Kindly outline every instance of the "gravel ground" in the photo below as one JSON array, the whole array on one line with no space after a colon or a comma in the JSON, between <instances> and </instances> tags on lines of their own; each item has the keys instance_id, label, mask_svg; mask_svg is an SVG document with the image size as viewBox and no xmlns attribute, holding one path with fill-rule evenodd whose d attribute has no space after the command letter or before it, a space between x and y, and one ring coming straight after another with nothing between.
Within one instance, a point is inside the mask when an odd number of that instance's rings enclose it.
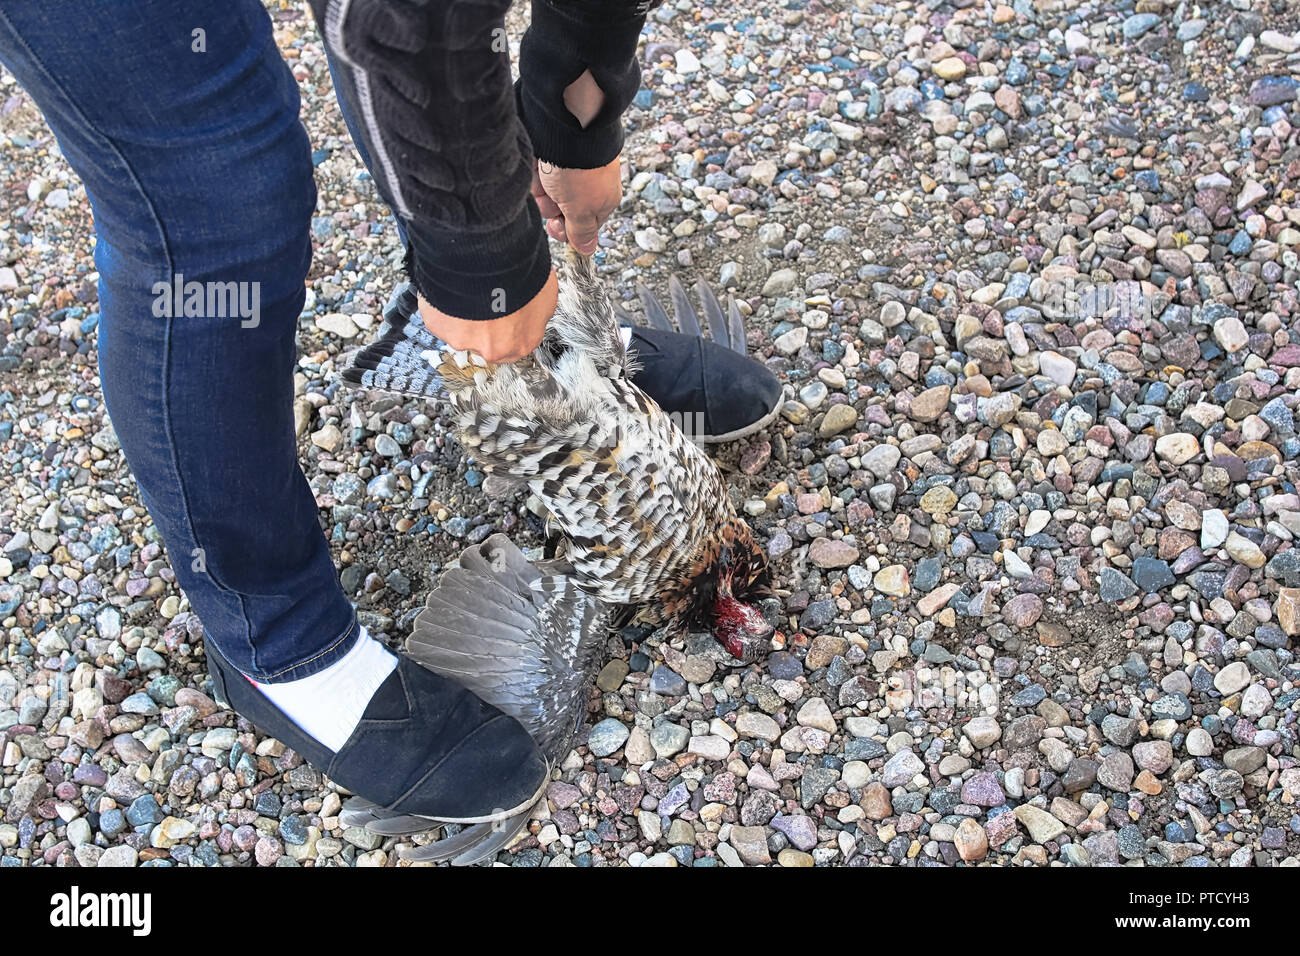
<instances>
[{"instance_id":1,"label":"gravel ground","mask_svg":"<svg viewBox=\"0 0 1300 956\"><path fill-rule=\"evenodd\" d=\"M788 627L763 665L733 668L707 637L671 643L634 631L613 636L581 744L564 763L530 832L498 859L513 865L1067 865L1300 866L1300 664L1300 498L1297 494L1300 274L1300 14L1285 0L1088 2L742 3L713 7L670 1L645 30L645 87L628 117L627 196L602 239L607 275L634 309L633 284L702 277L736 295L749 316L753 349L789 384L783 418L764 437L718 452L734 491L772 557ZM3 76L4 188L0 206L0 458L0 855L0 865L399 865L396 842L337 825L340 794L297 756L211 702L197 620L180 592L103 411L95 371L96 306L85 196L24 93ZM298 9L272 4L280 42L301 84L321 195L295 399L303 460L348 588L371 631L400 642L430 582L459 549L500 529L527 547L542 543L523 499L489 497L433 409L336 393L329 377L342 350L365 340L398 276L397 236L345 136L315 32Z\"/></svg>"}]
</instances>

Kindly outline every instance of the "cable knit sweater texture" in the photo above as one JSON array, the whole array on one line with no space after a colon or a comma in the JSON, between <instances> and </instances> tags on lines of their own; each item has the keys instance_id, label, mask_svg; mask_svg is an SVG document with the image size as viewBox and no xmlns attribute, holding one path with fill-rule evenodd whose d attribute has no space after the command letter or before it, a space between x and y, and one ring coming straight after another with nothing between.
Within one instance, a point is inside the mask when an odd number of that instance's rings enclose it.
<instances>
[{"instance_id":1,"label":"cable knit sweater texture","mask_svg":"<svg viewBox=\"0 0 1300 956\"><path fill-rule=\"evenodd\" d=\"M380 191L406 226L409 240L407 269L418 290L432 305L459 319L492 319L521 308L539 292L550 271L549 251L537 208L529 194L534 157L564 168L587 169L603 166L617 157L623 142L622 116L641 84L635 49L646 14L663 0L531 0L531 25L520 46L520 78L512 90L504 19L511 0L311 0L312 8L340 73L342 91L360 118L373 173ZM563 102L564 89L589 69L605 95L605 107L584 129Z\"/></svg>"}]
</instances>

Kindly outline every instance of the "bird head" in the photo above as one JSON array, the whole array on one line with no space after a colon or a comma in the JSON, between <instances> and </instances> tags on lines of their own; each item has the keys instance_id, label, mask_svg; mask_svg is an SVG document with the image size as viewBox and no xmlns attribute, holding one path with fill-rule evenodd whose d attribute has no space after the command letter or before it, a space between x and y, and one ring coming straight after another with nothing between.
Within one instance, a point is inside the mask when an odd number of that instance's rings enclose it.
<instances>
[{"instance_id":1,"label":"bird head","mask_svg":"<svg viewBox=\"0 0 1300 956\"><path fill-rule=\"evenodd\" d=\"M671 617L683 624L708 629L734 658L750 664L759 657L765 642L775 632L756 604L772 594L766 558L744 521L734 518L723 523L718 533L706 542L665 604Z\"/></svg>"}]
</instances>

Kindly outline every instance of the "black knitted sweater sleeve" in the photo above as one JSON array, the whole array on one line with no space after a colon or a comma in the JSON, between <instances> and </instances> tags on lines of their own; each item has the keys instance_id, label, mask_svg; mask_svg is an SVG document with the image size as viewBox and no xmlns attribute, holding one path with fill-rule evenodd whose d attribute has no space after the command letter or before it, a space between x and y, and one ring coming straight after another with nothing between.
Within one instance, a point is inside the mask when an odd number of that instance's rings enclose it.
<instances>
[{"instance_id":1,"label":"black knitted sweater sleeve","mask_svg":"<svg viewBox=\"0 0 1300 956\"><path fill-rule=\"evenodd\" d=\"M532 0L532 23L521 44L520 80L512 90L504 18L511 0L310 0L338 73L340 90L357 117L372 173L383 195L406 226L409 243L407 269L422 297L447 314L464 319L493 319L519 309L539 292L550 272L549 253L538 210L529 193L534 156L564 168L594 168L612 161L622 148L622 115L640 86L640 71L634 51L647 12L663 0ZM563 90L589 68L607 100L600 114L584 129L563 105Z\"/></svg>"}]
</instances>

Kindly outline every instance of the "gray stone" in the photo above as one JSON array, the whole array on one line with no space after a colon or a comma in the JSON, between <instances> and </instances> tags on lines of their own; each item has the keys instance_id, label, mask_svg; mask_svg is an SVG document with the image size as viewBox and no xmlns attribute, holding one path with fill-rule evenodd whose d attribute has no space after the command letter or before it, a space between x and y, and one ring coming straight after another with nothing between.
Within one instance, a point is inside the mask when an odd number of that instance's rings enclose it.
<instances>
[{"instance_id":1,"label":"gray stone","mask_svg":"<svg viewBox=\"0 0 1300 956\"><path fill-rule=\"evenodd\" d=\"M911 782L912 778L924 771L925 765L910 749L903 749L894 754L881 770L881 782L887 787L892 788L906 785Z\"/></svg>"},{"instance_id":2,"label":"gray stone","mask_svg":"<svg viewBox=\"0 0 1300 956\"><path fill-rule=\"evenodd\" d=\"M588 747L596 757L606 757L616 752L626 741L630 732L626 725L614 718L606 718L592 727L588 735Z\"/></svg>"}]
</instances>

